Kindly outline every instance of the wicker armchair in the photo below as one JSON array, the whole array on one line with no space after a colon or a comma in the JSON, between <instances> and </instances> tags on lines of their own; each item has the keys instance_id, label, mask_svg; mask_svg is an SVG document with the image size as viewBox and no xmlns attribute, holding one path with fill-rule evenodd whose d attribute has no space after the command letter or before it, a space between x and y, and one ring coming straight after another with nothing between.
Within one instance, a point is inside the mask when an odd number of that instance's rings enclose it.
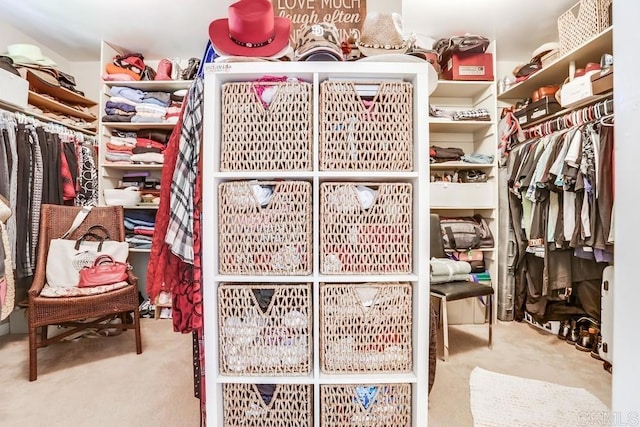
<instances>
[{"instance_id":1,"label":"wicker armchair","mask_svg":"<svg viewBox=\"0 0 640 427\"><path fill-rule=\"evenodd\" d=\"M40 295L46 281L46 264L50 240L61 236L69 228L80 208L76 207L43 204L41 210L40 228L36 267L33 282L28 294L29 359L29 380L34 381L37 377L37 350L70 335L89 328L101 329L112 328L126 330L131 328L135 330L136 350L137 354L142 353L137 278L129 271L129 286L96 295L73 297L44 297ZM83 223L69 238L74 239L83 234L89 226L99 224L105 227L113 240L123 241L125 237L124 220L124 211L121 205L110 207L94 207ZM62 325L70 329L51 338L47 336L47 325ZM122 320L121 325L104 322L117 314ZM133 324L130 318L127 313L133 313ZM38 339L37 329L41 328L40 339Z\"/></svg>"}]
</instances>

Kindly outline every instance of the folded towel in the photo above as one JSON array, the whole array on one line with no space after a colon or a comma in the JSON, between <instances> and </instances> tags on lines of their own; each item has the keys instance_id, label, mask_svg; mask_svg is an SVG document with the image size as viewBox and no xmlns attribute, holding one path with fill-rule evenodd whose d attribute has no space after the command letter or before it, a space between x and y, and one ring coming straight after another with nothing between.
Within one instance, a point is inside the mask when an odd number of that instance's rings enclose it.
<instances>
[{"instance_id":1,"label":"folded towel","mask_svg":"<svg viewBox=\"0 0 640 427\"><path fill-rule=\"evenodd\" d=\"M471 281L471 274L465 274L459 273L461 274L445 275L431 275L430 280L430 284L438 284L451 282L458 281Z\"/></svg>"},{"instance_id":2,"label":"folded towel","mask_svg":"<svg viewBox=\"0 0 640 427\"><path fill-rule=\"evenodd\" d=\"M471 273L471 266L468 262L449 259L447 258L433 258L430 260L431 270L431 275L441 276L442 275L465 274Z\"/></svg>"}]
</instances>

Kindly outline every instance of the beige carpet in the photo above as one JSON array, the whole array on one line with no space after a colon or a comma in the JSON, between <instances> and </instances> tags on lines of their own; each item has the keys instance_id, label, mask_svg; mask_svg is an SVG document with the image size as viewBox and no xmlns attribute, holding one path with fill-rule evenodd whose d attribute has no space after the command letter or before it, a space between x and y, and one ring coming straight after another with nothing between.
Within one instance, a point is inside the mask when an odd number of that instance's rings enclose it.
<instances>
[{"instance_id":1,"label":"beige carpet","mask_svg":"<svg viewBox=\"0 0 640 427\"><path fill-rule=\"evenodd\" d=\"M76 342L57 343L38 351L38 379L34 382L28 382L28 340L26 334L1 336L0 344L0 425L16 427L108 427L151 426L156 427L199 426L199 401L193 395L192 334L173 333L171 320L142 319L143 354L135 354L134 334L131 330L115 337L84 338Z\"/></svg>"},{"instance_id":2,"label":"beige carpet","mask_svg":"<svg viewBox=\"0 0 640 427\"><path fill-rule=\"evenodd\" d=\"M469 380L472 371L477 367L499 373L550 382L569 387L583 388L595 396L607 406L611 404L611 374L604 370L601 362L592 358L589 353L582 352L553 335L539 330L525 323L511 322L499 322L494 327L493 350L487 347L487 325L458 325L449 327L450 355L448 362L438 361L434 385L429 398L429 427L470 427L474 426L470 403ZM499 412L501 408L491 408ZM572 405L569 400L565 405Z\"/></svg>"},{"instance_id":3,"label":"beige carpet","mask_svg":"<svg viewBox=\"0 0 640 427\"><path fill-rule=\"evenodd\" d=\"M555 383L502 374L475 367L470 376L470 404L475 427L510 427L514 426L531 427L582 427L608 414L607 406L590 393L581 388L563 386Z\"/></svg>"}]
</instances>

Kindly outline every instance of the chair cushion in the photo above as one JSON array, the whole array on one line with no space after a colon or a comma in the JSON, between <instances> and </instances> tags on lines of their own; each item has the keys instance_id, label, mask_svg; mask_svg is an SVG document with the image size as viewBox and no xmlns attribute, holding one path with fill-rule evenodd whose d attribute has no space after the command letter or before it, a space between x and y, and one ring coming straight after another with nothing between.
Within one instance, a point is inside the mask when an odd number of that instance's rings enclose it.
<instances>
[{"instance_id":1,"label":"chair cushion","mask_svg":"<svg viewBox=\"0 0 640 427\"><path fill-rule=\"evenodd\" d=\"M129 283L125 281L121 281L113 284L100 286L82 288L76 287L57 287L45 285L40 293L40 296L45 297L75 297L95 295L119 289L129 285Z\"/></svg>"},{"instance_id":2,"label":"chair cushion","mask_svg":"<svg viewBox=\"0 0 640 427\"><path fill-rule=\"evenodd\" d=\"M490 286L474 282L462 281L456 282L449 282L441 284L431 284L430 289L431 293L446 297L446 301L451 301L473 297L479 296L490 295L494 294L494 289Z\"/></svg>"}]
</instances>

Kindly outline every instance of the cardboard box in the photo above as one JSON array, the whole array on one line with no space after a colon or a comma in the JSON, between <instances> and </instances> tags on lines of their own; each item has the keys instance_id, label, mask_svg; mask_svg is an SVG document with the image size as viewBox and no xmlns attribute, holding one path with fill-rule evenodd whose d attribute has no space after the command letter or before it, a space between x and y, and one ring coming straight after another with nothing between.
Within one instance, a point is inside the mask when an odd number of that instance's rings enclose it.
<instances>
[{"instance_id":1,"label":"cardboard box","mask_svg":"<svg viewBox=\"0 0 640 427\"><path fill-rule=\"evenodd\" d=\"M26 109L28 102L28 95L29 85L27 81L21 77L3 69L0 69L0 102L6 104L10 105L19 109Z\"/></svg>"},{"instance_id":2,"label":"cardboard box","mask_svg":"<svg viewBox=\"0 0 640 427\"><path fill-rule=\"evenodd\" d=\"M596 73L591 75L592 93L596 95L611 91L613 90L613 68L609 68L603 72Z\"/></svg>"},{"instance_id":3,"label":"cardboard box","mask_svg":"<svg viewBox=\"0 0 640 427\"><path fill-rule=\"evenodd\" d=\"M519 109L514 112L514 115L518 121L521 127L522 126L527 124L528 123L527 106Z\"/></svg>"},{"instance_id":4,"label":"cardboard box","mask_svg":"<svg viewBox=\"0 0 640 427\"><path fill-rule=\"evenodd\" d=\"M527 106L527 123L529 123L543 118L553 114L563 109L557 101L556 101L555 97L545 97L537 101L533 102Z\"/></svg>"},{"instance_id":5,"label":"cardboard box","mask_svg":"<svg viewBox=\"0 0 640 427\"><path fill-rule=\"evenodd\" d=\"M494 79L493 68L493 57L491 53L466 54L454 53L451 58L447 62L443 68L442 75L442 79L453 80L484 81L490 81Z\"/></svg>"}]
</instances>

